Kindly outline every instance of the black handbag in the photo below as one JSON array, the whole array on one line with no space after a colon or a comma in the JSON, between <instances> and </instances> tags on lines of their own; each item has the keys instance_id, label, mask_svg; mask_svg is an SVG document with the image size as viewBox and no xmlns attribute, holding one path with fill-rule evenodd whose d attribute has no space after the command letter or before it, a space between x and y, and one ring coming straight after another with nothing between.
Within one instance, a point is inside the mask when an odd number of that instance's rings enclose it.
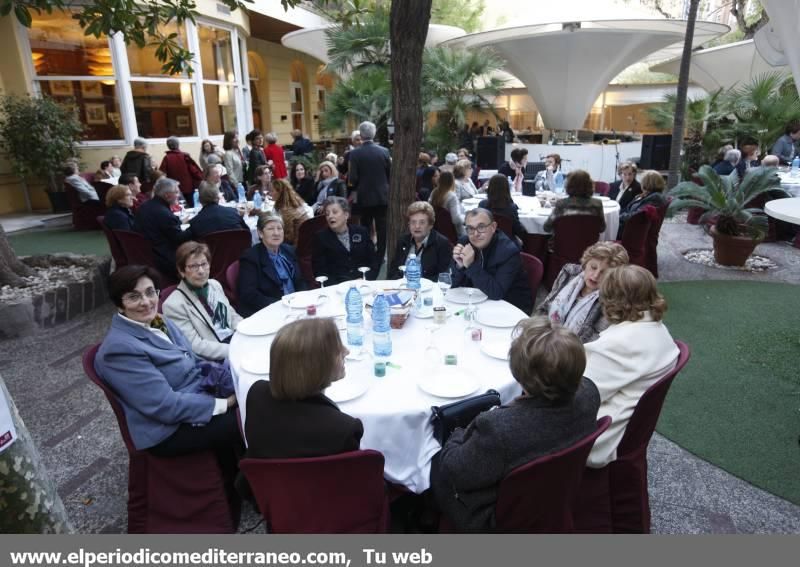
<instances>
[{"instance_id":1,"label":"black handbag","mask_svg":"<svg viewBox=\"0 0 800 567\"><path fill-rule=\"evenodd\" d=\"M441 406L432 406L432 420L434 431L434 438L443 446L451 434L456 428L465 427L479 414L501 404L500 395L496 390L490 389L483 394Z\"/></svg>"}]
</instances>

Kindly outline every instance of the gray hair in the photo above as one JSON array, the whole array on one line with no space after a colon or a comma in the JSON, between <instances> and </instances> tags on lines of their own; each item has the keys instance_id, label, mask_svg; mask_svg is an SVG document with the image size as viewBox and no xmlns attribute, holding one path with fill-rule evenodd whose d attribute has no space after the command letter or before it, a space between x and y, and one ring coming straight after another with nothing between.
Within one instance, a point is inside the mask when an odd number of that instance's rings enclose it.
<instances>
[{"instance_id":1,"label":"gray hair","mask_svg":"<svg viewBox=\"0 0 800 567\"><path fill-rule=\"evenodd\" d=\"M199 199L201 204L204 205L215 204L219 202L220 193L218 187L214 184L207 181L201 181L199 188Z\"/></svg>"},{"instance_id":2,"label":"gray hair","mask_svg":"<svg viewBox=\"0 0 800 567\"><path fill-rule=\"evenodd\" d=\"M343 212L348 213L350 212L350 209L348 201L345 198L337 196L330 196L325 199L322 204L321 209L325 212L328 206L337 205L341 208Z\"/></svg>"},{"instance_id":3,"label":"gray hair","mask_svg":"<svg viewBox=\"0 0 800 567\"><path fill-rule=\"evenodd\" d=\"M258 214L257 229L260 232L264 230L269 223L274 222L278 222L282 227L285 225L281 216L273 213L264 212Z\"/></svg>"},{"instance_id":4,"label":"gray hair","mask_svg":"<svg viewBox=\"0 0 800 567\"><path fill-rule=\"evenodd\" d=\"M267 143L276 143L277 141L277 137L275 133L273 132L268 132L264 137Z\"/></svg>"},{"instance_id":5,"label":"gray hair","mask_svg":"<svg viewBox=\"0 0 800 567\"><path fill-rule=\"evenodd\" d=\"M774 155L766 155L761 162L761 165L765 167L777 167L779 164L779 158Z\"/></svg>"},{"instance_id":6,"label":"gray hair","mask_svg":"<svg viewBox=\"0 0 800 567\"><path fill-rule=\"evenodd\" d=\"M458 156L454 153L451 152L446 154L445 159L445 163L453 165L454 163L455 165L458 160Z\"/></svg>"},{"instance_id":7,"label":"gray hair","mask_svg":"<svg viewBox=\"0 0 800 567\"><path fill-rule=\"evenodd\" d=\"M143 148L147 147L147 142L144 138L138 137L134 140L133 146L134 144L134 148Z\"/></svg>"},{"instance_id":8,"label":"gray hair","mask_svg":"<svg viewBox=\"0 0 800 567\"><path fill-rule=\"evenodd\" d=\"M166 177L162 177L155 182L154 187L154 194L157 196L163 196L168 193L175 189L179 189L179 184L176 180Z\"/></svg>"},{"instance_id":9,"label":"gray hair","mask_svg":"<svg viewBox=\"0 0 800 567\"><path fill-rule=\"evenodd\" d=\"M361 138L365 141L374 139L376 132L376 128L375 124L369 121L363 121L359 126L359 131Z\"/></svg>"},{"instance_id":10,"label":"gray hair","mask_svg":"<svg viewBox=\"0 0 800 567\"><path fill-rule=\"evenodd\" d=\"M725 152L724 160L734 165L738 164L741 158L741 151L737 149L730 149Z\"/></svg>"},{"instance_id":11,"label":"gray hair","mask_svg":"<svg viewBox=\"0 0 800 567\"><path fill-rule=\"evenodd\" d=\"M171 150L175 150L179 149L180 145L180 141L178 137L174 136L171 136L167 138L166 143L168 149Z\"/></svg>"},{"instance_id":12,"label":"gray hair","mask_svg":"<svg viewBox=\"0 0 800 567\"><path fill-rule=\"evenodd\" d=\"M354 130L351 134L351 141L354 141L356 138L361 139L361 134L359 130Z\"/></svg>"},{"instance_id":13,"label":"gray hair","mask_svg":"<svg viewBox=\"0 0 800 567\"><path fill-rule=\"evenodd\" d=\"M469 218L474 217L480 214L485 214L488 218L490 223L494 221L494 217L491 211L485 208L477 207L465 213L465 221Z\"/></svg>"},{"instance_id":14,"label":"gray hair","mask_svg":"<svg viewBox=\"0 0 800 567\"><path fill-rule=\"evenodd\" d=\"M223 162L219 155L215 153L210 153L212 154L207 154L205 158L208 165L209 166L215 165L219 165Z\"/></svg>"}]
</instances>

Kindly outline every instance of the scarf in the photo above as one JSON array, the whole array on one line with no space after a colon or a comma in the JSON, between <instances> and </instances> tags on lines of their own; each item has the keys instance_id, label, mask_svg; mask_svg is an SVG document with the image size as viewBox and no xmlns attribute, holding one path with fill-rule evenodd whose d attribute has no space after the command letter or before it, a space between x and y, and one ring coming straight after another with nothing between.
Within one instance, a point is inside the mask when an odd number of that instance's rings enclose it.
<instances>
[{"instance_id":1,"label":"scarf","mask_svg":"<svg viewBox=\"0 0 800 567\"><path fill-rule=\"evenodd\" d=\"M211 319L213 328L220 342L225 342L233 333L228 324L228 309L226 303L221 300L220 293L213 287L207 283L200 288L196 288L184 280L186 285L197 297Z\"/></svg>"},{"instance_id":2,"label":"scarf","mask_svg":"<svg viewBox=\"0 0 800 567\"><path fill-rule=\"evenodd\" d=\"M280 252L275 253L268 251L269 256L276 270L278 276L281 281L284 295L294 293L295 289L293 281L294 275L294 268L291 264Z\"/></svg>"},{"instance_id":3,"label":"scarf","mask_svg":"<svg viewBox=\"0 0 800 567\"><path fill-rule=\"evenodd\" d=\"M548 310L548 315L552 321L559 323L578 335L591 309L599 296L599 290L595 290L583 297L579 296L584 286L583 271L570 280L556 296L551 303Z\"/></svg>"},{"instance_id":4,"label":"scarf","mask_svg":"<svg viewBox=\"0 0 800 567\"><path fill-rule=\"evenodd\" d=\"M149 326L162 332L168 337L170 336L166 325L164 320L161 316L157 314L151 322Z\"/></svg>"}]
</instances>

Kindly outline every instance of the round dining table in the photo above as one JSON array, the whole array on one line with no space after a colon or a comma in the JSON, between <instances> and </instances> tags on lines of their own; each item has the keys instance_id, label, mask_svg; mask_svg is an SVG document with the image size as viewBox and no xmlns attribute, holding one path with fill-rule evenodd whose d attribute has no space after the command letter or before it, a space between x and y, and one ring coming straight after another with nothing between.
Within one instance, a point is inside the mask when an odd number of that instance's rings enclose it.
<instances>
[{"instance_id":1,"label":"round dining table","mask_svg":"<svg viewBox=\"0 0 800 567\"><path fill-rule=\"evenodd\" d=\"M779 171L778 174L780 178L781 187L794 197L800 197L800 176L793 176L789 170L784 171Z\"/></svg>"},{"instance_id":2,"label":"round dining table","mask_svg":"<svg viewBox=\"0 0 800 567\"><path fill-rule=\"evenodd\" d=\"M800 197L776 199L769 201L765 204L764 210L766 214L772 217L792 224L796 224L800 225Z\"/></svg>"},{"instance_id":3,"label":"round dining table","mask_svg":"<svg viewBox=\"0 0 800 567\"><path fill-rule=\"evenodd\" d=\"M511 197L519 209L519 218L522 225L529 234L551 234L544 230L544 225L550 215L552 208L543 206L539 196L528 196L515 194ZM615 201L602 196L594 198L602 200L606 227L605 231L601 234L599 239L603 241L616 240L619 226L620 205ZM473 198L463 199L462 204L467 211L477 207L481 200L485 199L486 195L480 194ZM563 198L566 196L557 196L551 194L540 197L549 204L559 198Z\"/></svg>"},{"instance_id":4,"label":"round dining table","mask_svg":"<svg viewBox=\"0 0 800 567\"><path fill-rule=\"evenodd\" d=\"M422 297L431 296L434 306L446 307L447 317L443 324L434 323L432 308L423 306L411 314L401 329L391 329L392 353L386 360L385 375L378 378L372 353L369 309L364 309L365 347L350 347L351 353L346 360L346 376L326 390L326 395L336 402L342 411L361 420L365 428L360 448L380 451L385 457L385 478L418 494L429 488L430 462L441 446L434 438L430 409L491 390L498 390L502 403L509 402L523 391L510 373L507 359L513 328L527 314L506 302L488 300L481 294L465 298L465 288L451 289L444 297L438 286L424 279ZM229 356L243 427L249 419L259 419L246 413L248 391L256 380L269 380L269 349L276 332L288 322L307 316L304 308L309 302L317 305L317 317L333 317L346 344L344 296L351 284L345 283L333 287L292 294L266 307L240 323L231 341ZM358 280L366 304L370 303L373 291L379 288L390 289L400 286L398 281L365 282ZM477 311L473 322L466 321L462 315L471 300Z\"/></svg>"}]
</instances>

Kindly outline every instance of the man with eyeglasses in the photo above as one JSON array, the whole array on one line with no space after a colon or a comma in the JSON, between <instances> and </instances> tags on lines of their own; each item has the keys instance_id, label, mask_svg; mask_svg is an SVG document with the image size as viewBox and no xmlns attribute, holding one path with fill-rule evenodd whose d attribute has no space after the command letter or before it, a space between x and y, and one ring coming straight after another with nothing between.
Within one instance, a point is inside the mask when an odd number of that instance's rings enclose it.
<instances>
[{"instance_id":1,"label":"man with eyeglasses","mask_svg":"<svg viewBox=\"0 0 800 567\"><path fill-rule=\"evenodd\" d=\"M497 231L497 225L491 212L482 208L476 208L466 213L465 226L467 236L461 237L453 250L453 261L451 265L453 287L474 287L486 294L491 300L505 300L528 314L532 311L533 301L530 286L521 260L520 251L517 245L501 231Z\"/></svg>"}]
</instances>

